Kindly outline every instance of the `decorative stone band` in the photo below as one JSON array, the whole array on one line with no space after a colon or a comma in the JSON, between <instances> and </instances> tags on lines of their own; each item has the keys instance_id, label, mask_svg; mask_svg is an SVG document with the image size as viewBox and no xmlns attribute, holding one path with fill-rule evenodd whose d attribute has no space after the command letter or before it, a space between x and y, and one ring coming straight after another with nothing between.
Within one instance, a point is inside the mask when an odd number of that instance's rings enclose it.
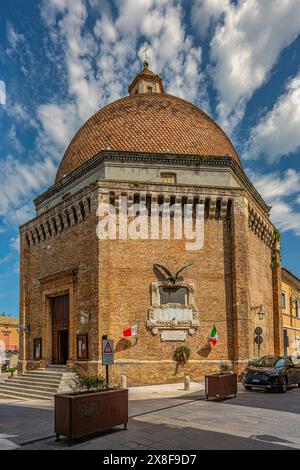
<instances>
[{"instance_id":1,"label":"decorative stone band","mask_svg":"<svg viewBox=\"0 0 300 470\"><path fill-rule=\"evenodd\" d=\"M108 200L107 194L103 194L101 202L109 202L114 205L117 212L120 210L121 195L127 197L129 207L132 204L143 204L146 206L149 216L151 213L151 205L153 204L164 205L169 207L180 204L183 208L186 204L192 205L195 209L197 204L203 204L205 207L205 219L214 219L221 220L231 215L231 211L233 200L231 197L220 195L221 196L197 193L191 194L184 194L176 192L176 189L173 193L158 190L158 193L141 191L138 190L134 191L110 191Z\"/></svg>"},{"instance_id":2,"label":"decorative stone band","mask_svg":"<svg viewBox=\"0 0 300 470\"><path fill-rule=\"evenodd\" d=\"M21 228L21 232L24 227L24 240L28 247L32 247L57 235L82 222L88 218L92 211L96 211L96 207L92 207L91 197L83 197L83 199L71 201L68 204L64 203L51 210L40 217L38 217Z\"/></svg>"},{"instance_id":3,"label":"decorative stone band","mask_svg":"<svg viewBox=\"0 0 300 470\"><path fill-rule=\"evenodd\" d=\"M122 364L158 364L163 363L174 364L174 360L170 359L149 360L137 359L115 359L115 365ZM196 360L190 359L188 363L217 365L224 364L228 365L237 364L246 365L250 362L250 357L249 360L208 360ZM97 365L102 366L102 360L88 360L86 361L76 361L74 362L80 364L84 364ZM34 361L22 361L24 362L32 362Z\"/></svg>"},{"instance_id":4,"label":"decorative stone band","mask_svg":"<svg viewBox=\"0 0 300 470\"><path fill-rule=\"evenodd\" d=\"M266 218L259 215L255 209L249 205L248 208L248 221L249 227L267 246L271 248L274 243L274 229L270 223L267 223Z\"/></svg>"},{"instance_id":5,"label":"decorative stone band","mask_svg":"<svg viewBox=\"0 0 300 470\"><path fill-rule=\"evenodd\" d=\"M122 152L103 150L64 178L35 199L35 206L39 207L46 203L49 199L66 190L68 186L93 171L106 161L110 161L126 163L133 163L140 162L152 165L159 164L170 165L172 168L177 165L186 166L197 169L201 168L226 168L231 169L243 186L255 201L265 214L269 214L271 208L267 205L255 188L242 169L232 156L226 156L222 157L191 155L190 156L184 155L152 154L133 152Z\"/></svg>"}]
</instances>

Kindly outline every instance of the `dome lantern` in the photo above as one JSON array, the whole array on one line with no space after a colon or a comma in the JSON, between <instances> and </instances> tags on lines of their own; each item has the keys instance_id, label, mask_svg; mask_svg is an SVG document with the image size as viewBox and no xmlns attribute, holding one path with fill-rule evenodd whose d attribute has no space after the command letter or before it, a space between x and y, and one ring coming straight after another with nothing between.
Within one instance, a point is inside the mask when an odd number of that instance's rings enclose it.
<instances>
[{"instance_id":1,"label":"dome lantern","mask_svg":"<svg viewBox=\"0 0 300 470\"><path fill-rule=\"evenodd\" d=\"M164 89L162 80L160 76L156 74L148 68L149 64L147 57L146 57L143 63L144 68L135 78L128 88L128 91L131 97L137 94L151 94L160 93L160 94L164 93Z\"/></svg>"}]
</instances>

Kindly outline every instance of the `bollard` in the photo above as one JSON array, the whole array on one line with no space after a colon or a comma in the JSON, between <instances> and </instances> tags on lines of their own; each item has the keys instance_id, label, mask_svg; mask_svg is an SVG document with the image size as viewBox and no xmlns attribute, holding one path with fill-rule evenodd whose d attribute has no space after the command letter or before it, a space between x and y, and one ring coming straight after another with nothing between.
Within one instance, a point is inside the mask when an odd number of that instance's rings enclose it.
<instances>
[{"instance_id":1,"label":"bollard","mask_svg":"<svg viewBox=\"0 0 300 470\"><path fill-rule=\"evenodd\" d=\"M126 375L121 375L121 379L120 383L121 389L126 389L127 387L127 379Z\"/></svg>"},{"instance_id":2,"label":"bollard","mask_svg":"<svg viewBox=\"0 0 300 470\"><path fill-rule=\"evenodd\" d=\"M189 376L185 376L184 381L184 390L186 391L190 391L190 385L191 381Z\"/></svg>"}]
</instances>

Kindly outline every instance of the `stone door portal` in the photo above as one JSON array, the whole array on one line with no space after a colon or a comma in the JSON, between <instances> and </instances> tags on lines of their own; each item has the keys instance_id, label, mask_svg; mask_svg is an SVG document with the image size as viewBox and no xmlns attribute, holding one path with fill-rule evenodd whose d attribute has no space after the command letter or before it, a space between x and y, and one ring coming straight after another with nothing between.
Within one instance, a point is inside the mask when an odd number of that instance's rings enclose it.
<instances>
[{"instance_id":1,"label":"stone door portal","mask_svg":"<svg viewBox=\"0 0 300 470\"><path fill-rule=\"evenodd\" d=\"M56 364L63 365L67 363L68 358L69 346L68 342L69 330L69 295L65 295L63 296L55 297L51 299L52 327L52 364Z\"/></svg>"}]
</instances>

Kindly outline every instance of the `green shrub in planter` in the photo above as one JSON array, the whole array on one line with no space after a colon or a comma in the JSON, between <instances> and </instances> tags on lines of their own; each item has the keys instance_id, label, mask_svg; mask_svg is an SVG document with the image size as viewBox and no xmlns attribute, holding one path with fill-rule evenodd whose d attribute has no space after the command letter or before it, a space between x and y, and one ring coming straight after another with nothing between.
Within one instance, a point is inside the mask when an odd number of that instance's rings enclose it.
<instances>
[{"instance_id":1,"label":"green shrub in planter","mask_svg":"<svg viewBox=\"0 0 300 470\"><path fill-rule=\"evenodd\" d=\"M232 367L229 365L225 363L221 362L220 367L220 374L229 374L233 373Z\"/></svg>"},{"instance_id":2,"label":"green shrub in planter","mask_svg":"<svg viewBox=\"0 0 300 470\"><path fill-rule=\"evenodd\" d=\"M10 377L13 377L14 373L17 371L17 367L13 367L15 368L9 368L8 367L7 372L10 373Z\"/></svg>"},{"instance_id":3,"label":"green shrub in planter","mask_svg":"<svg viewBox=\"0 0 300 470\"><path fill-rule=\"evenodd\" d=\"M103 391L107 389L107 385L105 380L103 376L92 375L80 373L81 372L76 372L70 383L70 387L75 394L86 392L98 392Z\"/></svg>"}]
</instances>

